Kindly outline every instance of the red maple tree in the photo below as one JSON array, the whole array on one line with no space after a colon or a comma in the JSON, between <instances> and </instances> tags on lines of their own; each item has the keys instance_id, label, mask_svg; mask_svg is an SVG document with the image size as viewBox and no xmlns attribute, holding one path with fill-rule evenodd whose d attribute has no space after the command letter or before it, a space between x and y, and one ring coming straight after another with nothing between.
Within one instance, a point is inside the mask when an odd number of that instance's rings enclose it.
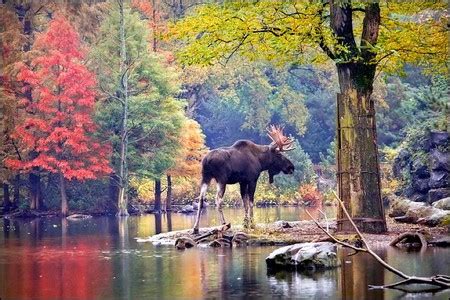
<instances>
[{"instance_id":1,"label":"red maple tree","mask_svg":"<svg viewBox=\"0 0 450 300\"><path fill-rule=\"evenodd\" d=\"M8 159L6 163L10 168L25 171L30 171L37 167L60 175L60 186L62 202L62 214L66 215L68 210L65 183L65 179L75 179L79 180L94 179L102 175L110 173L109 161L110 145L101 143L92 136L97 127L92 119L96 94L94 90L96 83L94 75L81 63L84 57L78 34L64 17L59 16L50 22L48 30L37 37L33 49L41 54L33 59L29 65L23 64L17 76L18 80L24 83L24 94L30 91L33 97L20 99L20 104L24 106L27 115L23 122L15 127L12 138L18 141L23 150L34 154L23 160Z\"/></svg>"}]
</instances>

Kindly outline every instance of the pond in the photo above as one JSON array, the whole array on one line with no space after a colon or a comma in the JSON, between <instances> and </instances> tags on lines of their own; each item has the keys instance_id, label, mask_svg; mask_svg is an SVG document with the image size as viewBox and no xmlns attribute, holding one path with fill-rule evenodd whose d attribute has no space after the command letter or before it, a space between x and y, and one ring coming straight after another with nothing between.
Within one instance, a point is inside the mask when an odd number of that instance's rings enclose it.
<instances>
[{"instance_id":1,"label":"pond","mask_svg":"<svg viewBox=\"0 0 450 300\"><path fill-rule=\"evenodd\" d=\"M245 298L348 299L388 299L411 295L396 291L367 290L369 284L379 285L394 282L395 277L380 267L371 257L361 254L350 256L341 255L342 267L310 276L298 273L287 273L267 274L265 256L278 247L248 247L228 249L198 248L179 251L170 246L154 246L149 243L136 243L135 237L146 237L157 232L190 228L194 221L194 215L173 214L158 216L153 215L135 216L126 218L100 217L79 221L68 221L53 217L29 220L0 220L0 299L126 299L151 298L166 299L189 298ZM450 269L450 249L430 248L424 253L402 251L391 248L380 248L377 252L383 258L406 273L427 276L435 273L448 274ZM255 208L256 222L272 222L278 220L292 220L305 219L301 209L293 207ZM242 221L243 209L226 208L225 213L228 220L235 224ZM450 291L435 294L425 293L413 296L419 299L449 299ZM203 216L202 225L216 225L216 214L209 208Z\"/></svg>"}]
</instances>

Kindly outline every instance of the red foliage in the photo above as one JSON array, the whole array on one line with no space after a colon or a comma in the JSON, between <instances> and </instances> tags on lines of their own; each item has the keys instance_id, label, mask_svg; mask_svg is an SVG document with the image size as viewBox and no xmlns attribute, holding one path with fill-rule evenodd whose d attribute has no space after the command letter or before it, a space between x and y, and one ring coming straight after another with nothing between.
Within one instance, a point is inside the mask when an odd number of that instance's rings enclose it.
<instances>
[{"instance_id":1,"label":"red foliage","mask_svg":"<svg viewBox=\"0 0 450 300\"><path fill-rule=\"evenodd\" d=\"M300 196L304 202L307 202L309 206L314 206L314 207L320 204L323 199L323 195L318 191L316 186L313 184L304 184L300 186L299 191Z\"/></svg>"},{"instance_id":2,"label":"red foliage","mask_svg":"<svg viewBox=\"0 0 450 300\"><path fill-rule=\"evenodd\" d=\"M12 137L20 142L21 148L37 153L27 160L21 161L9 158L6 162L11 169L29 170L35 167L40 167L51 172L62 172L65 178L70 179L74 178L80 180L96 178L100 175L110 173L109 160L110 146L101 143L91 136L97 130L92 118L96 94L94 90L96 82L93 74L80 61L83 57L77 32L73 28L63 17L57 17L51 22L47 31L36 38L34 49L43 54L33 59L29 67L24 65L16 78L24 83L32 92L31 101L25 98L20 101L25 107L28 114L23 123L17 125Z\"/></svg>"}]
</instances>

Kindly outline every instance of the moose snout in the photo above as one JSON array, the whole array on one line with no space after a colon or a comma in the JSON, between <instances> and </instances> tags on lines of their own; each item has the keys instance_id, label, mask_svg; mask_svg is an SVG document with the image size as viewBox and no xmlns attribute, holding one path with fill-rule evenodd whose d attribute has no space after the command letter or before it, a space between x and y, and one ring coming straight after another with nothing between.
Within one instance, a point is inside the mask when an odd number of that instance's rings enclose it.
<instances>
[{"instance_id":1,"label":"moose snout","mask_svg":"<svg viewBox=\"0 0 450 300\"><path fill-rule=\"evenodd\" d=\"M293 174L295 170L295 167L292 165L283 170L283 173L288 174Z\"/></svg>"}]
</instances>

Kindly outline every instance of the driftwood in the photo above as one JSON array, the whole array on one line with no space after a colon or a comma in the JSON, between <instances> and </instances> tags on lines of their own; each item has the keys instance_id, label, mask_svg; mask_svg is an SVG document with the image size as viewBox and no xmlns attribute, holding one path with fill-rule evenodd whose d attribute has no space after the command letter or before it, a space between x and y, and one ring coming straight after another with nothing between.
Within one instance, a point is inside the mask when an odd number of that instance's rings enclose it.
<instances>
[{"instance_id":1,"label":"driftwood","mask_svg":"<svg viewBox=\"0 0 450 300\"><path fill-rule=\"evenodd\" d=\"M180 250L193 247L197 245L201 242L204 241L211 236L215 235L218 237L208 245L215 247L220 247L227 246L224 241L226 239L231 246L231 238L228 240L222 236L224 232L231 228L231 224L228 223L223 225L219 226L213 228L207 232L198 236L186 236L178 238L175 242L175 247Z\"/></svg>"},{"instance_id":2,"label":"driftwood","mask_svg":"<svg viewBox=\"0 0 450 300\"><path fill-rule=\"evenodd\" d=\"M326 234L335 242L343 246L354 250L356 252L349 255L353 255L359 252L364 252L368 253L373 257L386 269L404 279L395 283L386 285L378 286L369 285L369 288L374 289L386 289L388 288L401 290L407 292L415 292L436 291L450 288L450 276L446 275L436 275L429 277L425 277L411 276L404 273L390 265L382 259L372 250L370 248L366 240L353 221L345 207L345 206L341 199L333 192L334 196L339 203L344 213L352 225L362 242L362 246L357 246L341 241L336 238L320 225L311 215L306 209L305 211L308 215L322 231ZM432 286L432 288L426 287L412 291L402 288L402 286L410 285L411 284L424 284L422 285Z\"/></svg>"},{"instance_id":3,"label":"driftwood","mask_svg":"<svg viewBox=\"0 0 450 300\"><path fill-rule=\"evenodd\" d=\"M418 232L407 232L400 235L392 241L389 245L391 246L398 247L400 243L401 244L406 244L408 249L409 248L413 248L417 243L417 247L422 249L426 249L428 243L425 237L422 233Z\"/></svg>"}]
</instances>

